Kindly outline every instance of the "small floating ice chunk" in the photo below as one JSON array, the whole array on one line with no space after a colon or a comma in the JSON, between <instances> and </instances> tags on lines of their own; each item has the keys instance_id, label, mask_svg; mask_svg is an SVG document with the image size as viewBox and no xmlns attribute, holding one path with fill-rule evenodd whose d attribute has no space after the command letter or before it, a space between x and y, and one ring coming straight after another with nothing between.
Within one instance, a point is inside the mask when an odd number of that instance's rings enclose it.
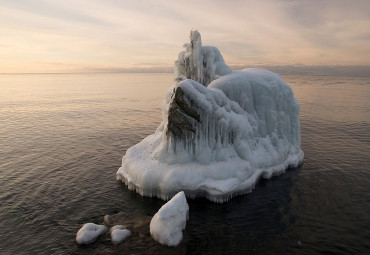
<instances>
[{"instance_id":1,"label":"small floating ice chunk","mask_svg":"<svg viewBox=\"0 0 370 255\"><path fill-rule=\"evenodd\" d=\"M162 206L152 219L150 225L150 232L153 238L160 243L164 245L173 246L177 246L181 241L183 237L182 230L185 229L188 216L189 207L187 203L185 195L183 191L181 191L172 198L172 199Z\"/></svg>"},{"instance_id":2,"label":"small floating ice chunk","mask_svg":"<svg viewBox=\"0 0 370 255\"><path fill-rule=\"evenodd\" d=\"M131 231L127 230L125 226L121 225L115 225L117 226L113 226L110 230L111 236L111 240L113 244L118 244L125 240L126 239L131 235Z\"/></svg>"},{"instance_id":3,"label":"small floating ice chunk","mask_svg":"<svg viewBox=\"0 0 370 255\"><path fill-rule=\"evenodd\" d=\"M89 244L95 241L98 237L99 236L105 233L106 229L107 228L103 225L99 225L92 223L85 223L82 228L78 231L76 236L76 240L78 244Z\"/></svg>"}]
</instances>

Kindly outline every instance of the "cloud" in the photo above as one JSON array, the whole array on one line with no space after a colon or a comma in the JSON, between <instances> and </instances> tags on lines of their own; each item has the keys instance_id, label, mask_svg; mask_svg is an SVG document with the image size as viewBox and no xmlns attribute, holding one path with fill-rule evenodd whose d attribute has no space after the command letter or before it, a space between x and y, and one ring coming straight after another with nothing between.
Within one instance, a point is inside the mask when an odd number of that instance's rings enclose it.
<instances>
[{"instance_id":1,"label":"cloud","mask_svg":"<svg viewBox=\"0 0 370 255\"><path fill-rule=\"evenodd\" d=\"M190 29L195 28L201 32L204 44L217 46L222 52L227 63L235 65L252 65L261 63L267 65L291 65L297 63L308 65L370 65L370 53L370 5L368 0L329 0L325 1L311 0L298 0L225 1L217 0L188 1L142 0L133 1L103 0L88 1L84 0L75 1L69 0L52 2L44 0L16 0L2 2L0 13L0 45L6 45L10 47L0 47L0 55L5 61L0 62L0 72L11 69L23 68L32 69L32 63L47 63L60 62L74 66L92 66L103 69L107 67L122 68L130 68L140 63L164 63L170 67L181 49L182 44L187 42Z\"/></svg>"}]
</instances>

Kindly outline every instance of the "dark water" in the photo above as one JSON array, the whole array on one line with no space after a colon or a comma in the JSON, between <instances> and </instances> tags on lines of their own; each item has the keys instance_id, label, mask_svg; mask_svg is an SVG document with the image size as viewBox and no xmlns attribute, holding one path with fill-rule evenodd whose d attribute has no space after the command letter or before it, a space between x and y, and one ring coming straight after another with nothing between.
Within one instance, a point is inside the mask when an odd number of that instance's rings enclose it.
<instances>
[{"instance_id":1,"label":"dark water","mask_svg":"<svg viewBox=\"0 0 370 255\"><path fill-rule=\"evenodd\" d=\"M115 174L127 149L154 131L161 121L161 105L165 92L172 84L172 74L90 74L86 75L56 74L50 75L0 75L0 254L281 254L370 254L370 77L299 76L287 75L282 77L292 86L301 107L301 118L302 148L305 153L304 165L268 180L261 180L252 193L235 198L225 204L216 204L203 199L189 200L189 218L182 243L176 248L163 247L150 238L148 227L151 218L164 202L157 199L143 198L116 181ZM111 215L112 224L127 224L132 231L132 236L125 242L116 246L111 245L108 234L99 238L96 243L86 246L78 246L75 242L75 234L83 223L92 222L101 224L105 214Z\"/></svg>"}]
</instances>

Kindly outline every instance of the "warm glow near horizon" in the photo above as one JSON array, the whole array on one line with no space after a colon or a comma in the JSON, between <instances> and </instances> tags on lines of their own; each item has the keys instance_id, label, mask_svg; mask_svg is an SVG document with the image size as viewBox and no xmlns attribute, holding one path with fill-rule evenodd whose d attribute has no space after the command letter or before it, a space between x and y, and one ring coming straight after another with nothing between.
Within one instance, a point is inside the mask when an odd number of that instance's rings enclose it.
<instances>
[{"instance_id":1,"label":"warm glow near horizon","mask_svg":"<svg viewBox=\"0 0 370 255\"><path fill-rule=\"evenodd\" d=\"M197 1L160 1L98 0L94 1L80 0L70 1L22 0L6 1L1 0L0 13L0 73L49 72L71 72L126 69L131 70L163 70L171 67L184 43L188 41L189 31L193 28L201 32L204 45L213 45L219 48L228 64L233 65L370 65L370 0L360 0L296 1L292 0L232 1L211 0Z\"/></svg>"}]
</instances>

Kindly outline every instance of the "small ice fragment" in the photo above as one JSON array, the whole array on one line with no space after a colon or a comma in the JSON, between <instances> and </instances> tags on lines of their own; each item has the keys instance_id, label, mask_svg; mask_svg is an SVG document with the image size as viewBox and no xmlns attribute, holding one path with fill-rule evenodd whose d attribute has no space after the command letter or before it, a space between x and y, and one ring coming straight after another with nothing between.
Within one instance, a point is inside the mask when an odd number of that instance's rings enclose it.
<instances>
[{"instance_id":1,"label":"small ice fragment","mask_svg":"<svg viewBox=\"0 0 370 255\"><path fill-rule=\"evenodd\" d=\"M100 235L105 233L106 229L107 228L103 225L99 225L92 223L85 223L82 228L78 231L76 236L76 240L78 244L89 244L95 241Z\"/></svg>"},{"instance_id":2,"label":"small ice fragment","mask_svg":"<svg viewBox=\"0 0 370 255\"><path fill-rule=\"evenodd\" d=\"M177 246L181 241L183 237L182 230L185 229L188 216L189 207L187 203L185 195L183 191L181 191L172 198L172 199L162 206L152 219L150 225L150 232L153 238L160 243L164 245L173 246Z\"/></svg>"},{"instance_id":3,"label":"small ice fragment","mask_svg":"<svg viewBox=\"0 0 370 255\"><path fill-rule=\"evenodd\" d=\"M122 225L115 225L117 226L113 226L110 230L111 234L111 240L113 244L118 244L125 240L126 239L131 235L131 231L130 231L124 228L126 227Z\"/></svg>"}]
</instances>

